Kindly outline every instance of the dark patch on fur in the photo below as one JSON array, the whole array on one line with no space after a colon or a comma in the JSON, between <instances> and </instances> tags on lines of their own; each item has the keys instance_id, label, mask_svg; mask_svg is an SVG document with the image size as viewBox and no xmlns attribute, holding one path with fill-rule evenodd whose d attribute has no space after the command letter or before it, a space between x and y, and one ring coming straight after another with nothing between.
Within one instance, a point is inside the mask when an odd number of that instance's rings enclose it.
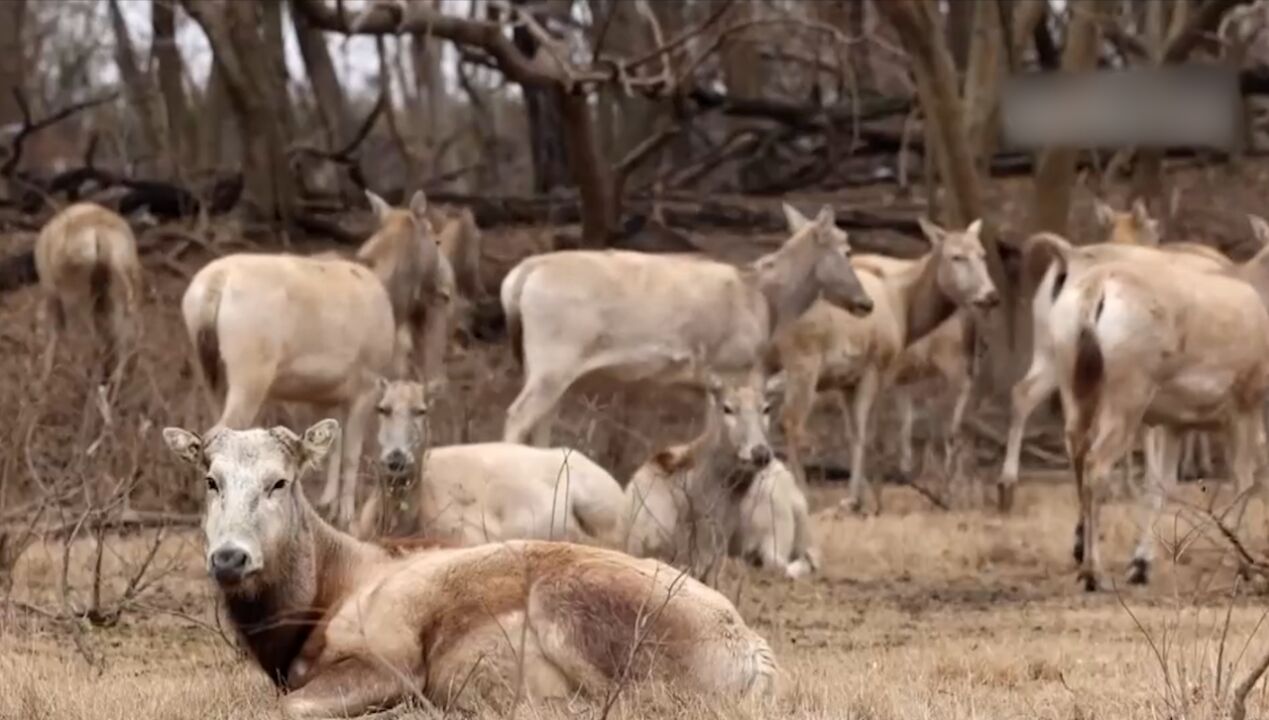
<instances>
[{"instance_id":1,"label":"dark patch on fur","mask_svg":"<svg viewBox=\"0 0 1269 720\"><path fill-rule=\"evenodd\" d=\"M675 447L670 447L657 452L652 459L656 466L666 473L672 473L689 469L695 465L695 459L694 454Z\"/></svg>"},{"instance_id":2,"label":"dark patch on fur","mask_svg":"<svg viewBox=\"0 0 1269 720\"><path fill-rule=\"evenodd\" d=\"M321 619L321 612L311 609L296 612L285 608L273 588L265 588L262 592L252 597L225 596L227 614L250 653L275 686L285 689L289 669Z\"/></svg>"},{"instance_id":3,"label":"dark patch on fur","mask_svg":"<svg viewBox=\"0 0 1269 720\"><path fill-rule=\"evenodd\" d=\"M1061 270L1056 274L1050 300L1056 300L1058 296L1063 288L1068 276L1067 272L1065 270Z\"/></svg>"},{"instance_id":4,"label":"dark patch on fur","mask_svg":"<svg viewBox=\"0 0 1269 720\"><path fill-rule=\"evenodd\" d=\"M223 362L219 350L218 335L215 327L204 326L199 328L196 335L196 350L199 362L209 387L217 391L221 389L223 370Z\"/></svg>"},{"instance_id":5,"label":"dark patch on fur","mask_svg":"<svg viewBox=\"0 0 1269 720\"><path fill-rule=\"evenodd\" d=\"M97 239L97 256L90 272L90 285L93 307L93 313L99 324L105 321L110 312L112 303L111 294L111 273L110 268L102 254L101 239Z\"/></svg>"}]
</instances>

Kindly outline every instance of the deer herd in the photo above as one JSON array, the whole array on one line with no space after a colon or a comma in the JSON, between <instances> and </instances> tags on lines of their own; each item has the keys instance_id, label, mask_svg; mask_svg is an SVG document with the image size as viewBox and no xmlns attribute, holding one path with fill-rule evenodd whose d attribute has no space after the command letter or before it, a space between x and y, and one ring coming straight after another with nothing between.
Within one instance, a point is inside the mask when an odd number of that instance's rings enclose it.
<instances>
[{"instance_id":1,"label":"deer herd","mask_svg":"<svg viewBox=\"0 0 1269 720\"><path fill-rule=\"evenodd\" d=\"M608 692L629 682L661 679L703 693L759 699L771 696L779 672L771 649L715 587L730 557L794 580L820 570L806 489L807 422L820 391L839 391L850 443L849 509L881 511L880 490L866 472L866 447L883 397L899 410L902 470L912 470L913 382L939 376L956 398L944 440L954 446L972 398L975 328L1001 297L987 265L980 220L955 230L919 221L931 249L917 260L855 254L829 206L810 219L786 203L787 237L774 251L739 267L699 255L579 250L549 252L523 259L502 280L500 298L512 352L525 374L499 440L435 447L428 440L429 401L446 388L444 358L457 316L480 290L478 233L470 211L446 216L417 192L402 209L367 192L379 229L353 254L236 253L211 261L193 276L180 302L192 360L218 418L204 433L169 426L161 434L171 453L203 475L206 562L232 624L257 664L281 690L287 714L298 717L358 715L413 699L448 708ZM997 501L1002 512L1012 508L1026 419L1045 398L1058 391L1078 500L1074 553L1085 588L1101 588L1098 517L1112 471L1143 433L1147 480L1140 498L1141 536L1128 568L1131 582L1146 583L1153 550L1152 527L1176 478L1186 432L1221 430L1241 517L1263 459L1269 368L1269 223L1252 216L1252 229L1267 249L1240 265L1204 244L1160 243L1158 226L1140 202L1122 213L1098 202L1105 242L1082 245L1042 232L1022 248L1034 338L1031 366L1015 387ZM98 205L79 203L60 212L41 231L34 251L49 332L42 368L46 381L69 323L78 322L104 348L103 381L119 385L138 341L143 275L133 234L122 217ZM653 453L624 484L580 450L550 445L552 422L568 390L596 383L701 389L704 426L699 435ZM269 400L307 403L330 416L302 432L254 426ZM381 481L357 508L363 445L374 428ZM324 466L327 479L311 505L300 480ZM775 407L785 458L777 457L770 432Z\"/></svg>"}]
</instances>

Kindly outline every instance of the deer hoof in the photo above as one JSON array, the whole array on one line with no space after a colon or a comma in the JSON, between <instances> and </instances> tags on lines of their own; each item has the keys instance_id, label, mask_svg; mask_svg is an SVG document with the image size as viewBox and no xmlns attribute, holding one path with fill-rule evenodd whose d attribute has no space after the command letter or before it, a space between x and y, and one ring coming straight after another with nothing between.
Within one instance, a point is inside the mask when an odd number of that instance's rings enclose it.
<instances>
[{"instance_id":1,"label":"deer hoof","mask_svg":"<svg viewBox=\"0 0 1269 720\"><path fill-rule=\"evenodd\" d=\"M1127 583L1135 585L1144 585L1148 584L1149 572L1149 561L1145 558L1137 557L1132 559L1127 576Z\"/></svg>"},{"instance_id":2,"label":"deer hoof","mask_svg":"<svg viewBox=\"0 0 1269 720\"><path fill-rule=\"evenodd\" d=\"M1102 590L1095 574L1089 571L1081 571L1079 574L1079 579L1083 586L1085 592L1092 593Z\"/></svg>"}]
</instances>

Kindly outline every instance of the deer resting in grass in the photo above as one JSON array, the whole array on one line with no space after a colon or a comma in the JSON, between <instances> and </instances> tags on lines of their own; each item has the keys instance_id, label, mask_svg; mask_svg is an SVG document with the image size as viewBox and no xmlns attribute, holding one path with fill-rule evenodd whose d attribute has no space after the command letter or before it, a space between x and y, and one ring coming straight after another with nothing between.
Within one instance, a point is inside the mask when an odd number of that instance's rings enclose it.
<instances>
[{"instance_id":1,"label":"deer resting in grass","mask_svg":"<svg viewBox=\"0 0 1269 720\"><path fill-rule=\"evenodd\" d=\"M947 231L922 218L921 225L933 248L919 260L906 261L872 256L857 256L853 262L868 295L874 300L874 311L866 317L854 317L820 301L776 337L775 346L784 376L784 400L780 419L792 467L804 479L801 456L804 429L818 391L832 388L850 394L850 416L852 423L849 508L858 512L863 506L865 493L872 490L865 469L865 450L876 397L893 386L904 349L934 330L959 308L992 308L998 301L998 293L987 271L984 249L979 236L981 223L976 221L963 231ZM797 211L786 205L786 215L791 228L803 227L807 221ZM880 494L873 491L876 507L880 510Z\"/></svg>"},{"instance_id":2,"label":"deer resting in grass","mask_svg":"<svg viewBox=\"0 0 1269 720\"><path fill-rule=\"evenodd\" d=\"M513 268L501 284L501 297L513 350L525 369L525 385L509 408L504 433L507 442L524 442L532 435L536 445L547 445L553 412L568 388L584 376L599 375L618 381L694 382L695 367L703 367L725 372L743 370L760 363L772 335L797 319L819 296L863 316L873 307L849 262L850 245L845 233L836 227L832 209L825 206L815 220L798 227L779 249L742 268L697 256L654 255L628 251L560 251L528 258Z\"/></svg>"},{"instance_id":3,"label":"deer resting in grass","mask_svg":"<svg viewBox=\"0 0 1269 720\"><path fill-rule=\"evenodd\" d=\"M85 202L71 205L53 216L40 231L34 249L35 266L43 296L48 339L42 360L41 383L51 375L61 336L67 332L69 321L76 321L77 329L91 332L104 351L102 381L115 385L120 382L129 356L136 348L143 277L134 236L128 224L121 216L99 205Z\"/></svg>"},{"instance_id":4,"label":"deer resting in grass","mask_svg":"<svg viewBox=\"0 0 1269 720\"><path fill-rule=\"evenodd\" d=\"M654 556L690 569L695 577L716 579L724 557L732 554L795 578L817 568L819 556L811 543L807 502L792 473L773 455L767 437L770 409L761 372L708 377L705 430L694 441L659 451L636 471L626 487L625 550L634 556Z\"/></svg>"},{"instance_id":5,"label":"deer resting in grass","mask_svg":"<svg viewBox=\"0 0 1269 720\"><path fill-rule=\"evenodd\" d=\"M569 448L538 448L518 444L495 442L455 445L432 448L427 447L427 391L421 383L405 381L383 381L377 406L380 465L388 479L369 498L361 513L356 533L359 537L420 535L463 547L498 540L525 539L564 540L616 545L623 503L622 489L613 476L584 454Z\"/></svg>"},{"instance_id":6,"label":"deer resting in grass","mask_svg":"<svg viewBox=\"0 0 1269 720\"><path fill-rule=\"evenodd\" d=\"M571 700L578 694L601 697L619 684L661 680L693 692L730 697L765 697L773 691L778 670L771 649L722 595L663 564L595 547L540 541L521 541L457 549L408 549L362 542L328 525L309 505L298 483L304 471L318 466L339 435L335 420L322 420L299 436L285 428L214 431L206 436L171 426L162 431L167 447L202 476L207 489L203 513L206 562L231 623L256 664L282 692L282 709L292 718L355 716L420 698L443 710L507 709L522 691L530 700Z\"/></svg>"}]
</instances>

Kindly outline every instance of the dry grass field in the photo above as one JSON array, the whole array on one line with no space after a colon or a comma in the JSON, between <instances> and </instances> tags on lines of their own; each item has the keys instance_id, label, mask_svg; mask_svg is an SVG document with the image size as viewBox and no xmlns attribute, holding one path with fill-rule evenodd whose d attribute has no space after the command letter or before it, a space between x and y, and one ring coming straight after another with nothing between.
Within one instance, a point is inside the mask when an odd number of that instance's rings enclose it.
<instances>
[{"instance_id":1,"label":"dry grass field","mask_svg":"<svg viewBox=\"0 0 1269 720\"><path fill-rule=\"evenodd\" d=\"M1017 511L1006 518L982 508L939 510L911 489L887 485L885 515L866 518L839 516L835 508L845 488L822 483L811 498L825 568L810 580L788 582L734 567L723 584L749 622L769 639L783 668L780 695L771 707L744 708L669 699L656 691L619 698L610 717L942 719L979 718L1226 718L1232 688L1269 649L1265 596L1258 582L1238 579L1231 551L1199 512L1225 485L1186 485L1155 531L1163 541L1151 585L1087 595L1076 585L1071 552L1075 496L1063 472L1025 476ZM164 453L157 430L168 423L201 428L211 417L185 360L185 340L175 305L184 282L179 271L206 261L190 251L184 258L151 259L152 296L147 306L145 346L127 393L102 400L90 391L81 358L68 358L47 387L34 382L39 337L34 326L35 292L26 289L0 301L0 408L0 562L18 558L8 574L0 563L0 719L249 718L276 716L273 690L221 631L196 529L142 529L96 536L87 529L112 518L197 512L200 496L192 477ZM494 435L520 378L503 349L475 346L454 358L455 394L444 402L439 440L483 439ZM568 436L601 457L617 443L636 456L655 443L684 438L695 423L695 405L673 398L625 419L624 430L597 420L606 408L576 400L565 423ZM1106 509L1104 559L1115 579L1121 576L1136 536L1137 518L1126 501ZM516 717L601 717L595 706L523 707L515 708ZM1244 527L1252 551L1266 550L1265 512L1254 504ZM489 243L492 273L513 260L502 235ZM1248 702L1249 718L1269 714L1269 702L1259 687ZM299 424L312 416L284 407L271 416ZM428 715L407 708L396 716Z\"/></svg>"}]
</instances>

